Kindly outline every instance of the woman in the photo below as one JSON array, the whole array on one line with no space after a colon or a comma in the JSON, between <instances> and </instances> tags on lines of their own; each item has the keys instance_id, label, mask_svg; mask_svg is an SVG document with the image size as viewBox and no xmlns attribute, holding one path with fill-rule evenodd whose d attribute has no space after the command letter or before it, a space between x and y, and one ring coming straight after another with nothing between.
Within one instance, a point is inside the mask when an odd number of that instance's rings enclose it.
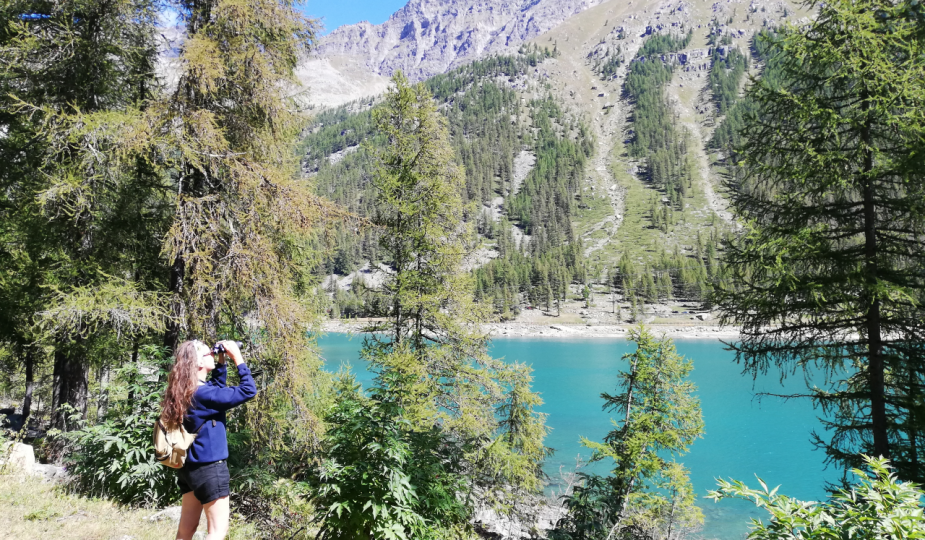
<instances>
[{"instance_id":1,"label":"woman","mask_svg":"<svg viewBox=\"0 0 925 540\"><path fill-rule=\"evenodd\" d=\"M230 510L229 501L229 474L226 461L229 455L226 434L226 411L251 399L256 395L256 388L250 370L244 363L242 355L234 341L221 341L227 353L218 355L217 364L211 348L199 341L187 341L178 346L175 363L169 375L168 384L162 403L162 419L170 430L181 423L189 433L199 432L189 450L185 464L178 472L179 484L183 493L181 515L176 540L190 540L195 533L203 510L206 514L208 526L207 540L222 540L228 531ZM232 388L226 385L227 370L226 361L228 355L235 362L240 378L240 385ZM212 376L207 382L207 376L211 370Z\"/></svg>"}]
</instances>

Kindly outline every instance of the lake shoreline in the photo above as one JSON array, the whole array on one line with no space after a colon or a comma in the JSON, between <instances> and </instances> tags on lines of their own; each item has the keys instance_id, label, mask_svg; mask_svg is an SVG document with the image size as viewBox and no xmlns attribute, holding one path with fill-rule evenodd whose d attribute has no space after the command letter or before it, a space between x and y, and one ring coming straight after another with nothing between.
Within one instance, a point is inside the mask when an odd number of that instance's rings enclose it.
<instances>
[{"instance_id":1,"label":"lake shoreline","mask_svg":"<svg viewBox=\"0 0 925 540\"><path fill-rule=\"evenodd\" d=\"M530 323L507 322L505 323L489 323L482 325L483 330L490 335L492 339L522 338L585 339L590 338L613 339L625 339L634 325L624 325L544 324ZM656 335L664 335L673 339L737 339L740 333L738 328L713 325L691 325L647 324L647 328ZM322 330L327 333L337 333L360 334L367 322L361 322L334 320L327 320L322 323Z\"/></svg>"}]
</instances>

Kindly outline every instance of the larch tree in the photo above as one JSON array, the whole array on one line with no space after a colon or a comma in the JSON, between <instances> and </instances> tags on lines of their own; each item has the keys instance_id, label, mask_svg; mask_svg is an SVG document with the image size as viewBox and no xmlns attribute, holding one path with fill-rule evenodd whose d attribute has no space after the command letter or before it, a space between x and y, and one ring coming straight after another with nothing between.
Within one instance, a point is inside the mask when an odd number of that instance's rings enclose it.
<instances>
[{"instance_id":1,"label":"larch tree","mask_svg":"<svg viewBox=\"0 0 925 540\"><path fill-rule=\"evenodd\" d=\"M171 315L163 344L172 350L181 339L232 337L245 341L248 361L263 372L258 396L242 413L253 438L250 448L257 454L296 448L305 453L316 447L321 431L316 400L323 389L316 386L320 363L307 335L317 311L310 274L319 254L311 240L323 218L344 215L314 194L309 184L299 178L295 141L304 122L297 97L288 95L297 61L313 45L316 27L290 0L179 0L173 3L187 32L179 57L179 78L174 90L149 111L158 124L158 142L170 167L175 197L172 223L162 247L169 266L168 292Z\"/></svg>"},{"instance_id":2,"label":"larch tree","mask_svg":"<svg viewBox=\"0 0 925 540\"><path fill-rule=\"evenodd\" d=\"M466 184L449 142L445 118L438 112L434 100L422 84L413 85L398 72L381 108L375 111L376 126L387 144L375 153L378 165L373 180L377 196L372 222L379 228L381 255L388 268L384 282L374 291L380 298L381 322L372 324L362 352L377 373L381 399L396 403L412 431L426 432L438 427L447 447L454 447L468 472L470 489L477 487L497 496L507 490L520 493L540 489L540 464L547 453L542 443L546 433L544 418L533 409L541 402L529 389L530 377L523 366L509 366L487 353L488 338L478 326L486 318L486 306L476 304L474 280L462 265L474 237L461 197Z\"/></svg>"},{"instance_id":3,"label":"larch tree","mask_svg":"<svg viewBox=\"0 0 925 540\"><path fill-rule=\"evenodd\" d=\"M925 273L925 58L922 7L915 2L841 1L818 3L818 17L806 28L785 30L773 45L776 80L756 82L748 92L758 109L743 128L739 180L730 181L731 205L745 227L739 237L726 245L724 282L714 296L724 323L742 327L742 339L730 345L747 372L758 375L774 367L783 375L816 366L827 378L810 394L824 412L832 414L830 442L817 438L831 460L847 468L862 465L860 452L895 458L900 477L921 480L919 465L908 462L909 450L920 443L920 420L912 421L915 410L920 407L923 378L913 367L922 362L918 344L925 333L925 311L922 307Z\"/></svg>"},{"instance_id":4,"label":"larch tree","mask_svg":"<svg viewBox=\"0 0 925 540\"><path fill-rule=\"evenodd\" d=\"M372 222L381 229L380 242L390 272L378 292L386 299L382 305L384 321L369 328L375 332L366 342L363 353L384 372L395 371L409 384L393 391L414 424L442 416L448 423L447 428L476 433L494 424L492 404L501 397L501 389L492 374L505 366L487 355L487 338L476 326L486 315L483 308L473 302L471 277L460 268L472 233L464 222L461 190L464 186L461 169L457 166L447 136L446 120L438 112L431 96L422 85L412 85L398 72L387 94L384 107L376 111L376 125L389 141L377 154L379 165L373 180L378 201Z\"/></svg>"},{"instance_id":5,"label":"larch tree","mask_svg":"<svg viewBox=\"0 0 925 540\"><path fill-rule=\"evenodd\" d=\"M628 363L628 370L620 372L619 394L603 393L604 410L622 415L601 443L582 438L582 443L594 451L591 461L612 460L614 467L607 478L584 474L584 484L565 504L574 510L557 525L554 538L569 540L624 537L628 533L634 537L670 538L682 530L697 526L704 518L696 506L687 470L673 459L686 453L690 445L702 435L704 427L699 401L693 394L697 388L686 379L693 367L691 361L677 354L674 344L669 338L656 339L644 326L632 330L628 339L638 344L636 351L623 356L622 360ZM582 520L595 519L594 524Z\"/></svg>"}]
</instances>

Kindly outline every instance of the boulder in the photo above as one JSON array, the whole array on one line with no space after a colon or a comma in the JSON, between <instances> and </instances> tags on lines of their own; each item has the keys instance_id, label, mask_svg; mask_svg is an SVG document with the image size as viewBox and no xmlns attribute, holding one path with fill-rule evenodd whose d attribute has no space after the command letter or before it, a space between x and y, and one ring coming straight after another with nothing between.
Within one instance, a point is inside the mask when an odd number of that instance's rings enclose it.
<instances>
[{"instance_id":1,"label":"boulder","mask_svg":"<svg viewBox=\"0 0 925 540\"><path fill-rule=\"evenodd\" d=\"M712 320L713 316L709 313L702 313L695 315L696 319L703 321L707 321Z\"/></svg>"},{"instance_id":2,"label":"boulder","mask_svg":"<svg viewBox=\"0 0 925 540\"><path fill-rule=\"evenodd\" d=\"M170 520L174 522L179 522L182 508L181 506L172 506L164 509L147 518L150 521L154 522Z\"/></svg>"},{"instance_id":3,"label":"boulder","mask_svg":"<svg viewBox=\"0 0 925 540\"><path fill-rule=\"evenodd\" d=\"M47 481L53 481L60 482L66 480L66 475L65 468L50 464L46 464L36 463L32 468L31 475L41 477Z\"/></svg>"},{"instance_id":4,"label":"boulder","mask_svg":"<svg viewBox=\"0 0 925 540\"><path fill-rule=\"evenodd\" d=\"M22 472L31 472L36 463L34 452L32 446L16 442L8 442L3 445L0 454L3 466L13 471Z\"/></svg>"},{"instance_id":5,"label":"boulder","mask_svg":"<svg viewBox=\"0 0 925 540\"><path fill-rule=\"evenodd\" d=\"M538 498L529 502L526 507L520 507L521 511L525 511L523 516L511 515L503 515L490 508L485 507L477 508L473 522L481 538L496 540L524 540L538 537L535 533L539 532L539 537L545 537L545 531L553 529L564 514L564 509L556 505L551 505L547 502Z\"/></svg>"}]
</instances>

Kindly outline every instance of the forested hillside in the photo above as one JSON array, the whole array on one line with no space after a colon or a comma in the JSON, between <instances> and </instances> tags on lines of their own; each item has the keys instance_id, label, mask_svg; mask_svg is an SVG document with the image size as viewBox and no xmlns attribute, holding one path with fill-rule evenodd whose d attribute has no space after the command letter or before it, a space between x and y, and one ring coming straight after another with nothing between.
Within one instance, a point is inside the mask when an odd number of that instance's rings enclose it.
<instances>
[{"instance_id":1,"label":"forested hillside","mask_svg":"<svg viewBox=\"0 0 925 540\"><path fill-rule=\"evenodd\" d=\"M602 160L600 145L623 146L609 134L602 142L591 126L586 108L565 101L546 69L564 64L558 44L523 46L516 55L491 57L424 81L448 121L455 158L465 171L466 220L479 232L466 265L474 272L478 298L490 302L501 318L514 318L526 306L557 313L569 296L603 290L620 296L629 321L641 316L641 305L678 301L702 301L719 275L718 245L729 229L707 208L690 146L699 144L680 123L665 90L681 66L671 59L691 45L694 29L682 29L644 36L630 61L620 60L633 49L622 50L631 40L626 30L612 30L597 49L581 60L594 72L619 84L622 104L629 112L625 120L626 154L620 161L637 170L638 185L628 178L610 188L612 199L620 194L633 195L632 208L626 208L621 230L602 240L589 228L601 213L613 212L592 171L592 157ZM319 113L302 140L303 173L311 178L319 194L333 199L361 217L372 217L376 211L370 180L377 166L370 153L386 142L374 130L371 118L379 102L371 98ZM366 281L376 280L388 263L379 252L376 228L338 229L335 247L324 268L334 316L368 316L371 298L366 294ZM732 105L739 91L747 56L726 45L710 54L710 83L719 112ZM620 114L613 105L605 105L604 114Z\"/></svg>"},{"instance_id":2,"label":"forested hillside","mask_svg":"<svg viewBox=\"0 0 925 540\"><path fill-rule=\"evenodd\" d=\"M516 56L492 57L428 80L426 85L448 120L455 157L465 172L464 201L468 206L467 219L475 224L482 240L481 259L477 261L477 296L492 301L503 314L519 303L519 293L544 300L550 295L564 296L567 284L585 281L580 241L576 238L572 223L581 206L583 171L594 142L586 124L555 101L548 88L529 79L528 74L539 63L556 55L554 49L524 49ZM305 140L305 168L322 193L364 217L376 214L369 181L375 166L369 152L384 142L373 134L371 120L374 108L349 113L350 105L319 115ZM380 262L376 229L358 231L340 230L335 254L329 261L328 272L342 275L354 272L367 262L374 265ZM345 304L349 314L362 311L354 297ZM531 99L517 90L531 87Z\"/></svg>"}]
</instances>

